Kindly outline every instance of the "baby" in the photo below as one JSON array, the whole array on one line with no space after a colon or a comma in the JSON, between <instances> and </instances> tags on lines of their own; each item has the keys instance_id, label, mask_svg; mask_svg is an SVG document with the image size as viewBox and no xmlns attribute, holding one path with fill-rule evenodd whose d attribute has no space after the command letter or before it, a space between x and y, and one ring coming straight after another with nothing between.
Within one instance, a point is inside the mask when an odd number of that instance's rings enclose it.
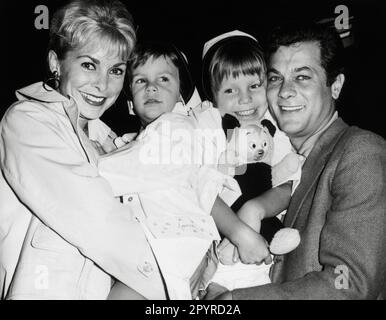
<instances>
[{"instance_id":1,"label":"baby","mask_svg":"<svg viewBox=\"0 0 386 320\"><path fill-rule=\"evenodd\" d=\"M141 130L136 138L115 152L100 158L98 165L101 175L109 181L113 189L114 194L131 208L142 227L150 244L165 282L168 298L173 299L196 299L203 292L216 270L217 260L214 251L220 238L217 229L229 239L237 247L241 260L248 263L260 262L268 253L263 238L235 215L226 203L230 204L239 196L240 191L234 179L215 170L217 159L207 164L204 160L207 150L203 141L204 136L199 134L198 117L187 114L191 111L185 104L191 97L194 87L189 74L185 58L173 45L150 43L139 45L135 49L131 63L130 88L132 101L131 108L141 121ZM117 281L110 293L110 299L141 298L139 294Z\"/></svg>"}]
</instances>

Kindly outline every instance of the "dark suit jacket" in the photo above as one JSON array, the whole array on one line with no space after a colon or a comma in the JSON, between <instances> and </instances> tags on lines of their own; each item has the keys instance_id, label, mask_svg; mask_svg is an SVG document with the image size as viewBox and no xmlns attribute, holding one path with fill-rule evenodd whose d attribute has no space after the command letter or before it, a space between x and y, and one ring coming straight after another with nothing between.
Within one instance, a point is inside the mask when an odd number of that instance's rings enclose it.
<instances>
[{"instance_id":1,"label":"dark suit jacket","mask_svg":"<svg viewBox=\"0 0 386 320\"><path fill-rule=\"evenodd\" d=\"M292 198L284 222L285 226L297 228L301 236L301 243L294 251L284 256L275 257L275 263L271 271L272 284L243 289L233 290L233 299L386 299L386 140L372 133L355 127L348 127L339 117L320 137L303 166L301 181Z\"/></svg>"}]
</instances>

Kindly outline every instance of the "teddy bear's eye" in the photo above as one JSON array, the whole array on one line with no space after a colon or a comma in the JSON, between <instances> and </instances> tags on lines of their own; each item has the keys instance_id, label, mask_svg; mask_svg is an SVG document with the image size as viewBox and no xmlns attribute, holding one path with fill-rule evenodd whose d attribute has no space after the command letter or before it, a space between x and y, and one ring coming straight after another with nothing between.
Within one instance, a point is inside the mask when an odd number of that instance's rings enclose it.
<instances>
[{"instance_id":1,"label":"teddy bear's eye","mask_svg":"<svg viewBox=\"0 0 386 320\"><path fill-rule=\"evenodd\" d=\"M252 144L252 148L255 149L256 148L256 144Z\"/></svg>"},{"instance_id":2,"label":"teddy bear's eye","mask_svg":"<svg viewBox=\"0 0 386 320\"><path fill-rule=\"evenodd\" d=\"M267 146L267 142L264 142L264 147Z\"/></svg>"}]
</instances>

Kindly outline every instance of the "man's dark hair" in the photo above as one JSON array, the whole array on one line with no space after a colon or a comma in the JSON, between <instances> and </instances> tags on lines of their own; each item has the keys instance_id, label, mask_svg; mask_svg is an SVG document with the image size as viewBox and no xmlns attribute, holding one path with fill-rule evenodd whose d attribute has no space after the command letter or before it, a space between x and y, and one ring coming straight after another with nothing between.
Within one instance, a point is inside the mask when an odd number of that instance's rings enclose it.
<instances>
[{"instance_id":1,"label":"man's dark hair","mask_svg":"<svg viewBox=\"0 0 386 320\"><path fill-rule=\"evenodd\" d=\"M296 43L303 42L318 42L320 49L321 66L325 69L327 80L327 85L331 86L336 79L337 75L344 72L343 55L344 50L343 45L338 33L335 29L312 22L304 22L300 23L296 22L287 22L283 24L275 27L270 34L266 48L267 60L277 51L280 46L290 46Z\"/></svg>"}]
</instances>

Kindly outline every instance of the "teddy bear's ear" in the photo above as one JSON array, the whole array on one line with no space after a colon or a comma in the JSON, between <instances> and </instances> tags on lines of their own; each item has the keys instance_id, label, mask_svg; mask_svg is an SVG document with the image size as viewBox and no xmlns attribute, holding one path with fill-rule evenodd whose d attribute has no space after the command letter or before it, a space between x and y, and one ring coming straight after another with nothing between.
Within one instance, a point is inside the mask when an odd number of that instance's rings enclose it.
<instances>
[{"instance_id":1,"label":"teddy bear's ear","mask_svg":"<svg viewBox=\"0 0 386 320\"><path fill-rule=\"evenodd\" d=\"M240 127L240 124L238 120L233 116L229 114L225 114L222 118L222 126L226 136L227 136L227 130L231 130L237 128L235 127Z\"/></svg>"},{"instance_id":2,"label":"teddy bear's ear","mask_svg":"<svg viewBox=\"0 0 386 320\"><path fill-rule=\"evenodd\" d=\"M273 137L276 131L276 128L270 120L265 119L261 121L261 125L267 128L271 136Z\"/></svg>"}]
</instances>

